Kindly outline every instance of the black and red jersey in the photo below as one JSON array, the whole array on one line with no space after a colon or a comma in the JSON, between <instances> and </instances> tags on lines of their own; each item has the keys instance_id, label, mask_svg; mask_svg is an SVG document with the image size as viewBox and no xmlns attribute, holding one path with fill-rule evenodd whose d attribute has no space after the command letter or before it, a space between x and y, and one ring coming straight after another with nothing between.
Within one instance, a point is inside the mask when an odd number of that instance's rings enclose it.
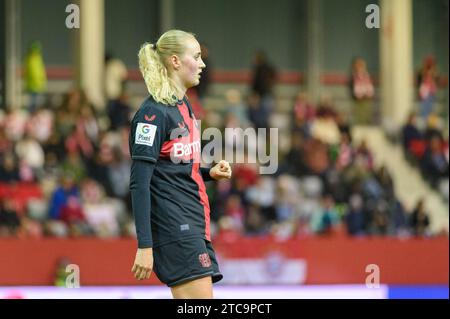
<instances>
[{"instance_id":1,"label":"black and red jersey","mask_svg":"<svg viewBox=\"0 0 450 319\"><path fill-rule=\"evenodd\" d=\"M210 241L210 208L203 177L207 180L209 176L209 169L201 170L200 165L201 149L200 130L187 98L180 100L175 106L168 106L157 102L150 96L144 102L136 113L132 121L129 139L130 154L133 161L130 187L132 194L133 212L135 217L139 247L151 247L190 237L201 237ZM151 221L151 233L147 224ZM150 176L143 180L141 176Z\"/></svg>"}]
</instances>

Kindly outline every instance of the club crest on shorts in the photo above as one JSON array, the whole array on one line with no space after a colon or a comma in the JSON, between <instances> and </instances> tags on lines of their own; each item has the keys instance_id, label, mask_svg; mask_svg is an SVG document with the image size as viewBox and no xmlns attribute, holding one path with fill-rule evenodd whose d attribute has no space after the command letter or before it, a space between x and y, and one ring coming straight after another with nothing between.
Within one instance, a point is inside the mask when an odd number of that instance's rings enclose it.
<instances>
[{"instance_id":1,"label":"club crest on shorts","mask_svg":"<svg viewBox=\"0 0 450 319\"><path fill-rule=\"evenodd\" d=\"M199 255L199 261L202 266L202 267L207 268L211 266L211 261L209 255L207 253L203 253Z\"/></svg>"}]
</instances>

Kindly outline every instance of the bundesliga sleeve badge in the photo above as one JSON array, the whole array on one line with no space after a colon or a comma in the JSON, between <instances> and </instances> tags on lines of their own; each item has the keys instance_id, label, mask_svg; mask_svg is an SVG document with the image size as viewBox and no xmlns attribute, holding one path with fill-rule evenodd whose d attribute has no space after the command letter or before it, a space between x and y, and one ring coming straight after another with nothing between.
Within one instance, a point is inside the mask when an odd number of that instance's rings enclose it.
<instances>
[{"instance_id":1,"label":"bundesliga sleeve badge","mask_svg":"<svg viewBox=\"0 0 450 319\"><path fill-rule=\"evenodd\" d=\"M137 125L135 135L135 144L139 144L143 145L152 146L155 138L157 127L156 125L145 123L137 123Z\"/></svg>"}]
</instances>

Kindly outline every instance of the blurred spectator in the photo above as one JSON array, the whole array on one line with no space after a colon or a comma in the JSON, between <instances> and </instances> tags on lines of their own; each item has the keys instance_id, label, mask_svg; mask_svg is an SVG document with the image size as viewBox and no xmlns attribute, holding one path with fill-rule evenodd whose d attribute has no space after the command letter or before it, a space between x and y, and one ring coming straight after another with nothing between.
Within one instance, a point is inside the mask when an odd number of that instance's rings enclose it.
<instances>
[{"instance_id":1,"label":"blurred spectator","mask_svg":"<svg viewBox=\"0 0 450 319\"><path fill-rule=\"evenodd\" d=\"M292 126L294 130L305 126L309 128L315 118L316 114L315 107L309 100L308 94L305 92L300 92L297 96L293 109ZM309 132L308 128L306 132Z\"/></svg>"},{"instance_id":2,"label":"blurred spectator","mask_svg":"<svg viewBox=\"0 0 450 319\"><path fill-rule=\"evenodd\" d=\"M0 158L1 159L0 172L0 182L12 183L20 180L18 167L17 166L17 160L15 157L14 153L10 152L6 152L8 153L3 153L3 154Z\"/></svg>"},{"instance_id":3,"label":"blurred spectator","mask_svg":"<svg viewBox=\"0 0 450 319\"><path fill-rule=\"evenodd\" d=\"M77 196L69 195L67 198L66 204L62 205L60 213L59 219L64 222L69 226L82 225L86 223L86 219L84 213L80 204L79 198Z\"/></svg>"},{"instance_id":4,"label":"blurred spectator","mask_svg":"<svg viewBox=\"0 0 450 319\"><path fill-rule=\"evenodd\" d=\"M244 129L248 127L249 121L247 112L246 107L242 102L242 97L240 92L236 89L231 89L226 91L225 96L226 100L226 104L225 108L229 114L231 114L235 120L235 126L231 127L240 127ZM227 124L225 127L229 127Z\"/></svg>"},{"instance_id":5,"label":"blurred spectator","mask_svg":"<svg viewBox=\"0 0 450 319\"><path fill-rule=\"evenodd\" d=\"M429 142L428 146L425 152L422 162L422 167L426 177L430 182L433 187L437 187L440 180L449 177L449 163L447 159L443 150L443 144L441 140L438 136L433 136Z\"/></svg>"},{"instance_id":6,"label":"blurred spectator","mask_svg":"<svg viewBox=\"0 0 450 319\"><path fill-rule=\"evenodd\" d=\"M81 154L85 160L93 157L94 153L94 148L93 144L87 134L85 124L88 124L82 120L84 119L77 119L74 127L72 132L66 137L65 144L66 151L70 154L75 152Z\"/></svg>"},{"instance_id":7,"label":"blurred spectator","mask_svg":"<svg viewBox=\"0 0 450 319\"><path fill-rule=\"evenodd\" d=\"M242 127L238 119L234 113L228 112L226 115L224 125L224 132L225 152L230 154L235 153L236 155L236 159L244 157L244 154L256 154L257 148L257 136L255 132ZM248 136L253 136L256 138L245 138L246 134Z\"/></svg>"},{"instance_id":8,"label":"blurred spectator","mask_svg":"<svg viewBox=\"0 0 450 319\"><path fill-rule=\"evenodd\" d=\"M51 199L49 205L49 217L52 219L59 219L61 214L61 210L63 206L67 205L69 196L79 197L79 191L78 187L75 183L74 177L69 173L65 173L61 178L61 184L56 188L51 196Z\"/></svg>"},{"instance_id":9,"label":"blurred spectator","mask_svg":"<svg viewBox=\"0 0 450 319\"><path fill-rule=\"evenodd\" d=\"M46 153L46 157L50 154L54 154L51 156L55 156L57 161L62 161L66 154L66 152L62 137L61 136L57 131L58 130L52 130L51 134L47 140L42 144L45 155Z\"/></svg>"},{"instance_id":10,"label":"blurred spectator","mask_svg":"<svg viewBox=\"0 0 450 319\"><path fill-rule=\"evenodd\" d=\"M355 155L355 152L351 143L351 136L345 133L341 135L341 141L338 150L336 161L336 167L338 170L342 170L352 163L353 160Z\"/></svg>"},{"instance_id":11,"label":"blurred spectator","mask_svg":"<svg viewBox=\"0 0 450 319\"><path fill-rule=\"evenodd\" d=\"M348 208L345 217L347 227L347 231L350 235L359 236L366 235L366 224L365 215L362 196L359 194L353 194L350 198Z\"/></svg>"},{"instance_id":12,"label":"blurred spectator","mask_svg":"<svg viewBox=\"0 0 450 319\"><path fill-rule=\"evenodd\" d=\"M392 204L391 210L392 212L392 216L391 218L394 230L396 235L401 236L409 236L410 231L409 230L408 216L407 215L405 209L403 205L399 200L395 200Z\"/></svg>"},{"instance_id":13,"label":"blurred spectator","mask_svg":"<svg viewBox=\"0 0 450 319\"><path fill-rule=\"evenodd\" d=\"M258 168L256 164L249 163L248 157L244 157L244 163L237 163L233 165L233 171L234 177L232 181L231 181L234 185L234 190L238 192L243 192L253 186L257 184L259 177Z\"/></svg>"},{"instance_id":14,"label":"blurred spectator","mask_svg":"<svg viewBox=\"0 0 450 319\"><path fill-rule=\"evenodd\" d=\"M89 176L101 184L104 188L107 196L117 196L116 192L122 194L124 189L128 188L127 180L129 180L129 176L125 177L123 175L130 163L122 164L121 161L117 162L117 159L122 159L124 155L120 153L121 147L121 137L118 132L110 131L100 137L100 142L99 149L95 157L88 161L88 176ZM114 172L115 165L121 164L116 168L120 168L119 172ZM120 183L117 182L116 177L119 177ZM113 183L118 183L119 185L113 185ZM127 174L129 175L129 170Z\"/></svg>"},{"instance_id":15,"label":"blurred spectator","mask_svg":"<svg viewBox=\"0 0 450 319\"><path fill-rule=\"evenodd\" d=\"M13 144L11 140L6 136L4 128L3 128L0 123L0 154L3 154L7 152L11 152L13 148Z\"/></svg>"},{"instance_id":16,"label":"blurred spectator","mask_svg":"<svg viewBox=\"0 0 450 319\"><path fill-rule=\"evenodd\" d=\"M257 205L250 205L248 209L248 213L247 215L245 227L246 231L246 234L250 236L259 235L264 235L268 233L267 221L264 218L260 211L260 210Z\"/></svg>"},{"instance_id":17,"label":"blurred spectator","mask_svg":"<svg viewBox=\"0 0 450 319\"><path fill-rule=\"evenodd\" d=\"M74 127L76 126L76 122L79 116L81 107L89 103L86 95L84 91L79 89L73 89L66 93L62 105L56 110L56 123L55 123L57 132L64 139L70 134L74 131Z\"/></svg>"},{"instance_id":18,"label":"blurred spectator","mask_svg":"<svg viewBox=\"0 0 450 319\"><path fill-rule=\"evenodd\" d=\"M274 178L270 177L262 177L257 180L256 184L252 186L245 190L245 200L248 205L253 205L253 207L257 207L260 215L266 221L272 221L276 220L275 209L275 195L276 187Z\"/></svg>"},{"instance_id":19,"label":"blurred spectator","mask_svg":"<svg viewBox=\"0 0 450 319\"><path fill-rule=\"evenodd\" d=\"M371 221L369 229L370 234L375 235L389 235L391 230L390 229L390 224L388 208L387 202L383 201L378 201L375 208L372 213Z\"/></svg>"},{"instance_id":20,"label":"blurred spectator","mask_svg":"<svg viewBox=\"0 0 450 319\"><path fill-rule=\"evenodd\" d=\"M118 211L121 205L118 205L117 200L105 196L102 186L92 179L86 179L81 186L82 203L83 210L89 225L94 231L97 236L102 237L113 237L121 235L119 220L123 219Z\"/></svg>"},{"instance_id":21,"label":"blurred spectator","mask_svg":"<svg viewBox=\"0 0 450 319\"><path fill-rule=\"evenodd\" d=\"M335 118L336 123L341 134L346 134L350 135L351 133L351 126L348 121L346 117L343 113L338 113Z\"/></svg>"},{"instance_id":22,"label":"blurred spectator","mask_svg":"<svg viewBox=\"0 0 450 319\"><path fill-rule=\"evenodd\" d=\"M309 169L304 161L305 159L303 140L302 135L297 132L293 132L291 136L291 147L289 151L284 158L280 166L279 172L282 174L284 173L293 175L299 177L308 174Z\"/></svg>"},{"instance_id":23,"label":"blurred spectator","mask_svg":"<svg viewBox=\"0 0 450 319\"><path fill-rule=\"evenodd\" d=\"M124 63L119 59L112 56L111 54L107 53L105 56L105 89L106 97L108 101L113 101L119 98L123 91L126 79L127 79L128 73L127 69Z\"/></svg>"},{"instance_id":24,"label":"blurred spectator","mask_svg":"<svg viewBox=\"0 0 450 319\"><path fill-rule=\"evenodd\" d=\"M129 134L130 128L128 127L122 127L122 128L118 130L117 134L118 134L117 142L117 146L118 150L120 150L122 156L126 157L124 158L126 159L130 158L129 149Z\"/></svg>"},{"instance_id":25,"label":"blurred spectator","mask_svg":"<svg viewBox=\"0 0 450 319\"><path fill-rule=\"evenodd\" d=\"M303 152L305 155L305 163L308 168L309 172L314 174L321 175L325 174L330 167L330 163L329 159L328 148L326 144L319 140L315 139L309 139L304 142L303 147Z\"/></svg>"},{"instance_id":26,"label":"blurred spectator","mask_svg":"<svg viewBox=\"0 0 450 319\"><path fill-rule=\"evenodd\" d=\"M27 215L23 215L25 216L22 216L21 221L22 226L19 233L20 238L42 238L43 234L43 229L42 224L38 221L31 218Z\"/></svg>"},{"instance_id":27,"label":"blurred spectator","mask_svg":"<svg viewBox=\"0 0 450 319\"><path fill-rule=\"evenodd\" d=\"M335 231L337 226L341 222L337 211L335 205L333 198L329 195L325 195L322 199L322 207L320 211L316 212L313 216L312 223L311 227L315 233L323 235L327 235L331 234Z\"/></svg>"},{"instance_id":28,"label":"blurred spectator","mask_svg":"<svg viewBox=\"0 0 450 319\"><path fill-rule=\"evenodd\" d=\"M370 124L373 118L373 105L372 101L374 96L374 87L369 73L368 73L365 60L361 58L356 58L352 64L352 70L350 79L351 95L354 101L354 105L353 112L355 118L355 122L359 124Z\"/></svg>"},{"instance_id":29,"label":"blurred spectator","mask_svg":"<svg viewBox=\"0 0 450 319\"><path fill-rule=\"evenodd\" d=\"M73 178L75 183L79 183L85 178L87 174L85 165L78 151L74 150L75 151L69 151L66 158L62 164L61 168L63 175L69 175Z\"/></svg>"},{"instance_id":30,"label":"blurred spectator","mask_svg":"<svg viewBox=\"0 0 450 319\"><path fill-rule=\"evenodd\" d=\"M424 58L422 66L418 74L417 81L418 87L419 99L421 103L421 108L420 113L423 119L427 119L429 115L433 112L433 108L436 98L437 85L436 81L437 75L436 63L433 56L430 55Z\"/></svg>"},{"instance_id":31,"label":"blurred spectator","mask_svg":"<svg viewBox=\"0 0 450 319\"><path fill-rule=\"evenodd\" d=\"M77 123L77 125L87 138L91 142L94 144L98 143L99 134L100 130L100 125L96 116L93 106L89 103L84 103L86 104L81 105L79 117ZM127 113L127 120L129 115ZM92 154L89 155L92 156Z\"/></svg>"},{"instance_id":32,"label":"blurred spectator","mask_svg":"<svg viewBox=\"0 0 450 319\"><path fill-rule=\"evenodd\" d=\"M338 127L336 122L333 117L329 116L319 117L310 125L309 134L310 136L323 142L329 144L334 144L339 143L340 138L341 134Z\"/></svg>"},{"instance_id":33,"label":"blurred spectator","mask_svg":"<svg viewBox=\"0 0 450 319\"><path fill-rule=\"evenodd\" d=\"M54 285L58 287L63 287L67 288L66 283L67 277L72 273L66 268L72 263L69 258L65 257L61 257L57 262L56 268L55 272Z\"/></svg>"},{"instance_id":34,"label":"blurred spectator","mask_svg":"<svg viewBox=\"0 0 450 319\"><path fill-rule=\"evenodd\" d=\"M246 193L246 199L251 203L261 208L268 208L273 207L275 199L275 184L273 179L269 177L262 177L257 180L256 184L251 186L247 188Z\"/></svg>"},{"instance_id":35,"label":"blurred spectator","mask_svg":"<svg viewBox=\"0 0 450 319\"><path fill-rule=\"evenodd\" d=\"M253 66L252 81L252 92L257 94L263 99L267 97L272 95L272 90L275 83L276 77L276 72L274 68L267 60L266 54L262 51L257 51L254 56Z\"/></svg>"},{"instance_id":36,"label":"blurred spectator","mask_svg":"<svg viewBox=\"0 0 450 319\"><path fill-rule=\"evenodd\" d=\"M365 165L366 169L370 171L373 170L374 166L374 161L373 156L367 145L367 141L364 139L357 148L355 154L355 156L361 158L361 160L365 163L362 165Z\"/></svg>"},{"instance_id":37,"label":"blurred spectator","mask_svg":"<svg viewBox=\"0 0 450 319\"><path fill-rule=\"evenodd\" d=\"M263 121L264 126L255 126L258 127L268 127L268 119L271 113L274 109L274 103L273 88L275 84L276 78L276 71L274 67L268 62L266 55L263 51L257 51L254 56L254 61L252 73L251 95L259 97L259 102L255 103L258 107L259 112L263 113L262 118L266 120Z\"/></svg>"},{"instance_id":38,"label":"blurred spectator","mask_svg":"<svg viewBox=\"0 0 450 319\"><path fill-rule=\"evenodd\" d=\"M245 219L245 211L243 207L241 202L241 198L238 195L234 194L228 198L226 203L225 206L225 212L224 216L225 216L229 217L233 228L238 231L242 233Z\"/></svg>"},{"instance_id":39,"label":"blurred spectator","mask_svg":"<svg viewBox=\"0 0 450 319\"><path fill-rule=\"evenodd\" d=\"M417 128L414 114L412 114L403 129L403 146L406 158L414 165L418 166L425 180L429 182L431 186L440 192L445 200L448 198L448 186L449 168L448 141L444 139L444 136L439 117L432 112L428 117L426 123L426 127L423 133Z\"/></svg>"},{"instance_id":40,"label":"blurred spectator","mask_svg":"<svg viewBox=\"0 0 450 319\"><path fill-rule=\"evenodd\" d=\"M128 103L128 97L126 93L122 92L116 99L110 100L107 107L107 111L110 122L110 130L116 130L119 128L124 127L129 125L130 121L131 108Z\"/></svg>"},{"instance_id":41,"label":"blurred spectator","mask_svg":"<svg viewBox=\"0 0 450 319\"><path fill-rule=\"evenodd\" d=\"M360 184L356 178L356 182L352 180L347 180L343 177L346 176L334 168L330 168L326 173L324 177L324 189L325 193L331 194L335 201L340 203L344 203L348 202L350 195L352 191L359 194L361 193L361 188Z\"/></svg>"},{"instance_id":42,"label":"blurred spectator","mask_svg":"<svg viewBox=\"0 0 450 319\"><path fill-rule=\"evenodd\" d=\"M248 98L248 117L250 121L255 129L262 128L268 128L269 126L268 122L270 113L263 107L261 96L257 93L252 93Z\"/></svg>"},{"instance_id":43,"label":"blurred spectator","mask_svg":"<svg viewBox=\"0 0 450 319\"><path fill-rule=\"evenodd\" d=\"M441 131L439 117L435 114L433 113L428 116L427 121L427 125L424 134L425 141L429 143L430 141L433 137L438 137L442 142L443 140L443 135Z\"/></svg>"},{"instance_id":44,"label":"blurred spectator","mask_svg":"<svg viewBox=\"0 0 450 319\"><path fill-rule=\"evenodd\" d=\"M28 109L32 114L36 110L38 101L39 95L45 92L47 84L47 79L45 67L42 55L42 47L39 41L35 41L30 44L26 55L24 63L24 70L25 88L26 92L30 94L30 103Z\"/></svg>"},{"instance_id":45,"label":"blurred spectator","mask_svg":"<svg viewBox=\"0 0 450 319\"><path fill-rule=\"evenodd\" d=\"M19 161L21 161L26 165L30 167L34 172L38 171L42 169L44 165L45 156L41 144L33 138L31 137L29 133L26 133L22 140L18 141L15 147L15 151L18 157Z\"/></svg>"},{"instance_id":46,"label":"blurred spectator","mask_svg":"<svg viewBox=\"0 0 450 319\"><path fill-rule=\"evenodd\" d=\"M5 199L0 202L0 237L16 236L18 230L21 224L20 218L19 218L15 209L15 205L13 200L9 199Z\"/></svg>"},{"instance_id":47,"label":"blurred spectator","mask_svg":"<svg viewBox=\"0 0 450 319\"><path fill-rule=\"evenodd\" d=\"M54 115L52 111L48 109L39 109L28 119L27 124L27 128L30 135L32 137L37 141L41 143L45 142L50 136L53 130L54 120Z\"/></svg>"},{"instance_id":48,"label":"blurred spectator","mask_svg":"<svg viewBox=\"0 0 450 319\"><path fill-rule=\"evenodd\" d=\"M331 95L327 93L322 93L317 104L316 113L316 117L321 118L323 118L335 120L338 114L336 110L335 104Z\"/></svg>"},{"instance_id":49,"label":"blurred spectator","mask_svg":"<svg viewBox=\"0 0 450 319\"><path fill-rule=\"evenodd\" d=\"M92 160L88 161L87 169L88 173L87 175L99 183L104 187L105 191L108 196L112 196L113 192L111 182L110 184L108 173L107 160L106 155L102 154L109 151L103 151L103 149L110 146L105 146L105 143L101 143L99 152L95 156Z\"/></svg>"},{"instance_id":50,"label":"blurred spectator","mask_svg":"<svg viewBox=\"0 0 450 319\"><path fill-rule=\"evenodd\" d=\"M113 197L124 199L129 195L129 185L130 177L131 163L123 155L121 151L118 147L113 147L113 158L111 162L108 166L108 175L110 183L112 187Z\"/></svg>"},{"instance_id":51,"label":"blurred spectator","mask_svg":"<svg viewBox=\"0 0 450 319\"><path fill-rule=\"evenodd\" d=\"M36 177L35 173L32 168L24 159L20 159L18 169L19 167L19 173L20 181L27 182L34 182L36 181Z\"/></svg>"},{"instance_id":52,"label":"blurred spectator","mask_svg":"<svg viewBox=\"0 0 450 319\"><path fill-rule=\"evenodd\" d=\"M17 109L12 109L14 110L9 110L5 117L4 122L4 133L7 139L14 142L19 141L24 135L26 130L26 126L29 116L27 112L23 110Z\"/></svg>"},{"instance_id":53,"label":"blurred spectator","mask_svg":"<svg viewBox=\"0 0 450 319\"><path fill-rule=\"evenodd\" d=\"M238 229L234 228L234 226L232 218L228 216L222 216L218 222L218 229L217 233L216 238L220 238L223 241L227 241L234 242L237 240L241 238L242 234ZM214 225L216 224L211 224Z\"/></svg>"},{"instance_id":54,"label":"blurred spectator","mask_svg":"<svg viewBox=\"0 0 450 319\"><path fill-rule=\"evenodd\" d=\"M411 225L413 230L413 234L416 236L424 236L429 235L428 230L429 232L428 228L430 223L428 215L425 210L424 205L424 200L422 199L417 202L417 203L415 208L411 216Z\"/></svg>"},{"instance_id":55,"label":"blurred spectator","mask_svg":"<svg viewBox=\"0 0 450 319\"><path fill-rule=\"evenodd\" d=\"M285 174L278 177L277 194L275 202L276 218L277 222L293 221L298 216L297 209L299 202L300 185L299 180L289 175Z\"/></svg>"},{"instance_id":56,"label":"blurred spectator","mask_svg":"<svg viewBox=\"0 0 450 319\"><path fill-rule=\"evenodd\" d=\"M417 126L416 114L413 113L409 115L407 123L403 126L402 131L402 142L404 151L420 158L423 154L424 149L421 146L420 151L417 147L418 143L423 144L422 138L423 139L422 135Z\"/></svg>"},{"instance_id":57,"label":"blurred spectator","mask_svg":"<svg viewBox=\"0 0 450 319\"><path fill-rule=\"evenodd\" d=\"M299 131L306 136L311 136L311 127L316 116L316 110L314 105L309 101L308 94L305 92L299 92L294 104L294 108L292 110L291 126L294 131Z\"/></svg>"},{"instance_id":58,"label":"blurred spectator","mask_svg":"<svg viewBox=\"0 0 450 319\"><path fill-rule=\"evenodd\" d=\"M383 191L384 197L385 199L389 200L394 199L395 195L394 185L392 177L387 169L385 165L383 165L379 167L379 168L375 173L375 177Z\"/></svg>"}]
</instances>

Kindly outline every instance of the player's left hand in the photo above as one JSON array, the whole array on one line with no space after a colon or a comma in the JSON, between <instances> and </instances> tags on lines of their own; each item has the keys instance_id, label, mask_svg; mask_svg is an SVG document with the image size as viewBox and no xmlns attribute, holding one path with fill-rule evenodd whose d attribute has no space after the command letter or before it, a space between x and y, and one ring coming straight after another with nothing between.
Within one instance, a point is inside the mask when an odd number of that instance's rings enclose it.
<instances>
[{"instance_id":1,"label":"player's left hand","mask_svg":"<svg viewBox=\"0 0 450 319\"><path fill-rule=\"evenodd\" d=\"M227 161L223 160L222 160L217 164L211 168L209 173L212 178L216 180L226 179L230 179L232 175L232 170L230 165Z\"/></svg>"}]
</instances>

